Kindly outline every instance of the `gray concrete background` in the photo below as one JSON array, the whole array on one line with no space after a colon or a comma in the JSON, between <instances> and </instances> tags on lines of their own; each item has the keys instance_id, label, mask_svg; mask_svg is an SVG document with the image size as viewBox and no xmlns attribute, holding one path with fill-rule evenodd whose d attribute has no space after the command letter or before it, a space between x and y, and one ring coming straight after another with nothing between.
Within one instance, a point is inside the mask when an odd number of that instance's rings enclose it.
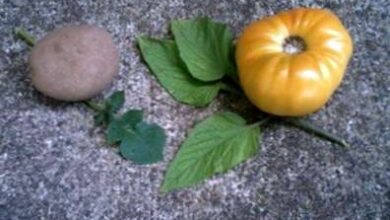
<instances>
[{"instance_id":1,"label":"gray concrete background","mask_svg":"<svg viewBox=\"0 0 390 220\"><path fill-rule=\"evenodd\" d=\"M182 0L168 1L123 0L119 1L54 1L0 0L0 212L0 220L19 219L197 219L390 219L390 171L389 158L390 154L389 73L389 13L390 8L388 0L270 1L186 1ZM347 139L353 148L345 150L310 135L298 129L277 123L265 127L260 151L257 156L224 175L219 175L195 187L162 195L158 192L165 170L188 131L196 121L222 109L228 99L223 96L206 108L197 109L175 102L156 82L142 62L134 42L136 35L167 36L167 25L172 18L190 18L205 15L228 24L237 36L243 26L260 17L297 6L329 8L337 14L350 31L355 45L355 50L343 83L326 107L309 117L311 121ZM157 123L165 128L169 136L163 161L154 165L138 166L123 160L106 146L100 129L93 125L92 112L80 103L65 103L52 100L41 95L32 88L26 63L29 53L25 44L14 38L12 32L15 27L24 26L38 38L54 28L68 23L84 23L97 24L112 33L121 52L121 65L120 72L112 87L106 90L100 98L122 88L126 93L126 108L140 108L145 110L149 120Z\"/></svg>"}]
</instances>

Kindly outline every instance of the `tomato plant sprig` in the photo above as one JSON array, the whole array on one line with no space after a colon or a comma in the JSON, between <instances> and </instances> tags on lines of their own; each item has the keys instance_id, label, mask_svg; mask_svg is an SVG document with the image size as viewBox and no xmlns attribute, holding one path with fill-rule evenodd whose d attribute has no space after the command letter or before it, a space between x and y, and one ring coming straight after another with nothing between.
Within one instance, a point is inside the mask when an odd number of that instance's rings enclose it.
<instances>
[{"instance_id":1,"label":"tomato plant sprig","mask_svg":"<svg viewBox=\"0 0 390 220\"><path fill-rule=\"evenodd\" d=\"M174 39L164 40L159 40L146 37L137 38L142 56L152 72L161 84L177 101L194 106L205 106L215 99L219 92L223 91L246 98L238 79L235 62L233 58L234 50L232 35L226 25L214 22L207 18L173 21L171 26ZM217 173L224 172L255 155L259 148L261 126L268 122L273 118L277 118L332 142L345 147L349 145L344 140L302 119L277 116L269 114L258 122L249 125L240 115L227 111L210 116L203 121L195 125L182 144L177 154L169 166L161 190L165 192L175 189L191 186Z\"/></svg>"}]
</instances>

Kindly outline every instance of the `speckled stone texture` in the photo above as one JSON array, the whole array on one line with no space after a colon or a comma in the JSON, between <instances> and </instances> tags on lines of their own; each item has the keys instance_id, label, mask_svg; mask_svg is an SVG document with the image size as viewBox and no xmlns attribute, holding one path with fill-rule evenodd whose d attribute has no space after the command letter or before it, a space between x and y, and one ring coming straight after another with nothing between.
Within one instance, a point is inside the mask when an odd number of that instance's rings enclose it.
<instances>
[{"instance_id":1,"label":"speckled stone texture","mask_svg":"<svg viewBox=\"0 0 390 220\"><path fill-rule=\"evenodd\" d=\"M387 0L356 1L350 0L256 1L217 1L205 0L187 1L181 0L167 1L126 0L108 1L59 1L48 0L42 1L0 0L0 216L0 220L71 219L246 219L390 219L390 133L389 20L390 5ZM346 150L282 123L274 123L265 127L260 152L255 157L224 175L219 175L192 188L161 195L159 189L165 171L186 134L195 122L223 109L228 99L222 95L208 107L198 109L177 103L160 87L141 60L135 42L136 36L149 35L160 37L168 36L168 24L171 19L209 16L216 20L227 23L237 36L243 26L256 19L286 9L300 6L328 8L334 11L350 31L355 45L354 54L347 71L345 79L330 102L319 112L311 115L308 119L330 131L346 138L352 147ZM29 52L25 44L14 38L13 28L23 26L39 38L54 28L68 23L85 23L96 24L107 29L113 36L121 54L120 72L112 87L106 90L97 100L121 88L126 92L126 108L144 109L149 121L156 122L165 128L169 136L162 163L145 166L138 166L122 159L108 147L103 138L103 131L93 125L92 112L80 103L59 102L45 97L33 89L26 64Z\"/></svg>"}]
</instances>

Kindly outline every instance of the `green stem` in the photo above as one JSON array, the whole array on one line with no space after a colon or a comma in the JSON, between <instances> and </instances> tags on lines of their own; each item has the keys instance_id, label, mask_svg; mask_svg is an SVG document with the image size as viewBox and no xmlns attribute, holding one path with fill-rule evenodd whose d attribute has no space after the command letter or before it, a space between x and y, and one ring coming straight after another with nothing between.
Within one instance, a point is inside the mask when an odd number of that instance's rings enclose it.
<instances>
[{"instance_id":1,"label":"green stem","mask_svg":"<svg viewBox=\"0 0 390 220\"><path fill-rule=\"evenodd\" d=\"M306 131L314 134L318 136L328 140L332 142L340 145L344 147L350 147L348 143L344 140L343 139L332 134L304 120L296 118L287 118L286 121L291 124L302 129Z\"/></svg>"},{"instance_id":2,"label":"green stem","mask_svg":"<svg viewBox=\"0 0 390 220\"><path fill-rule=\"evenodd\" d=\"M257 122L250 125L252 127L261 126L269 122L274 116L270 115L267 115L265 118Z\"/></svg>"},{"instance_id":3,"label":"green stem","mask_svg":"<svg viewBox=\"0 0 390 220\"><path fill-rule=\"evenodd\" d=\"M91 101L84 101L82 102L90 108L94 110L99 112L106 111L106 109L101 105L95 102Z\"/></svg>"},{"instance_id":4,"label":"green stem","mask_svg":"<svg viewBox=\"0 0 390 220\"><path fill-rule=\"evenodd\" d=\"M36 39L28 33L25 29L21 28L19 28L15 30L15 33L18 38L26 43L29 47L33 47L35 45L36 41Z\"/></svg>"},{"instance_id":5,"label":"green stem","mask_svg":"<svg viewBox=\"0 0 390 220\"><path fill-rule=\"evenodd\" d=\"M222 82L221 85L221 90L224 91L225 91L231 94L239 96L245 96L242 91L243 90L240 90L229 84Z\"/></svg>"}]
</instances>

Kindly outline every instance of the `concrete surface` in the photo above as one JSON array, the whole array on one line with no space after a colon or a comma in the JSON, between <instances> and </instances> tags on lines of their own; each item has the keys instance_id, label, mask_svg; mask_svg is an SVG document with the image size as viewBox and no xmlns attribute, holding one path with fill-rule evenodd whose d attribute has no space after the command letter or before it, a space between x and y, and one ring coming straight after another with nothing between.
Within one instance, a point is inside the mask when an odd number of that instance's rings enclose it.
<instances>
[{"instance_id":1,"label":"concrete surface","mask_svg":"<svg viewBox=\"0 0 390 220\"><path fill-rule=\"evenodd\" d=\"M52 1L0 0L0 212L0 220L71 219L293 219L390 219L390 131L389 22L390 5L387 0L355 1L351 0L253 1L242 0L238 1L187 1L183 0L165 1L126 0L108 1ZM228 100L223 96L206 108L197 109L177 103L159 86L141 61L134 42L136 35L167 36L167 26L170 20L176 18L191 18L202 15L227 23L237 35L245 24L256 19L279 11L298 6L329 8L339 16L350 31L355 45L355 50L344 81L330 102L319 112L310 116L310 120L328 130L346 138L353 148L345 150L297 129L277 122L264 128L262 148L257 156L224 175L219 175L195 187L162 195L158 191L166 168L189 129L197 121L221 109ZM80 103L65 103L46 98L32 88L26 63L29 51L25 44L14 38L12 32L15 27L23 26L36 36L41 37L48 31L68 23L86 23L97 24L112 33L121 52L121 64L120 73L112 87L104 92L98 99L108 95L118 89L124 89L127 95L126 108L141 108L145 110L149 120L158 123L167 130L169 136L162 163L146 166L138 166L123 160L105 144L101 130L93 125L92 112Z\"/></svg>"}]
</instances>

